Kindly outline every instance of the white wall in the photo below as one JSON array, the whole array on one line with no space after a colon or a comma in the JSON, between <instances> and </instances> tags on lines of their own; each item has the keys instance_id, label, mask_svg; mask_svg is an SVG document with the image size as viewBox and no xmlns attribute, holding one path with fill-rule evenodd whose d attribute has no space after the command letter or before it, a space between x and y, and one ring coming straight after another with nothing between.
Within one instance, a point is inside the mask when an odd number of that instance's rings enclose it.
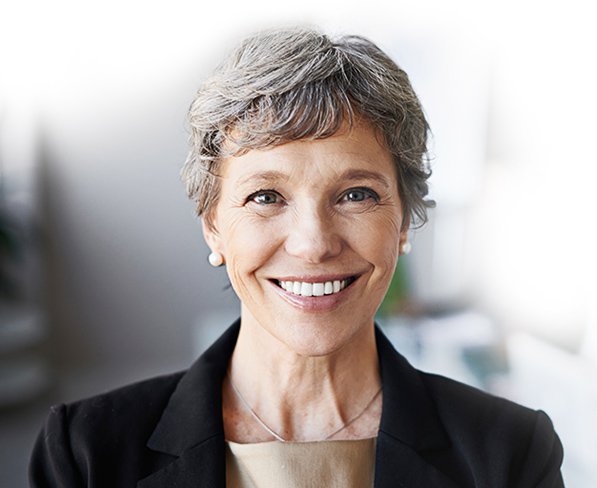
<instances>
[{"instance_id":1,"label":"white wall","mask_svg":"<svg viewBox=\"0 0 597 488\"><path fill-rule=\"evenodd\" d=\"M183 115L201 78L242 35L264 26L313 22L332 32L356 32L370 37L395 55L411 75L429 113L437 141L433 190L440 206L463 205L477 209L464 259L444 252L442 272L447 281L430 280L421 289L453 290L457 262L474 266L468 283L488 309L500 313L504 322L545 334L551 341L578 348L588 321L582 297L589 296L594 266L590 251L592 215L589 209L594 177L591 141L595 103L589 15L582 11L580 2L567 3L505 2L387 2L302 2L281 7L272 2L201 5L197 2L120 2L84 3L65 1L15 4L13 16L1 16L2 86L36 112L41 125L43 198L50 272L48 291L60 355L121 363L163 356L190 356L189 330L197 314L235 305L229 293L221 293L223 273L209 270L204 260L207 252L176 175L187 150ZM477 160L483 151L479 127L488 122L487 167ZM483 78L489 63L488 107L482 105L483 86L470 80ZM455 236L434 237L440 245Z\"/></svg>"},{"instance_id":2,"label":"white wall","mask_svg":"<svg viewBox=\"0 0 597 488\"><path fill-rule=\"evenodd\" d=\"M212 270L206 262L207 250L191 203L187 201L178 173L186 154L186 134L183 123L186 107L197 77L178 73L152 93L131 94L120 103L110 99L78 100L85 107L67 114L49 113L44 123L42 168L45 193L44 219L51 269L48 285L53 324L68 354L77 358L145 362L162 357L181 357L188 362L192 356L191 327L197 316L219 308L236 306L232 292L224 292L224 272Z\"/></svg>"}]
</instances>

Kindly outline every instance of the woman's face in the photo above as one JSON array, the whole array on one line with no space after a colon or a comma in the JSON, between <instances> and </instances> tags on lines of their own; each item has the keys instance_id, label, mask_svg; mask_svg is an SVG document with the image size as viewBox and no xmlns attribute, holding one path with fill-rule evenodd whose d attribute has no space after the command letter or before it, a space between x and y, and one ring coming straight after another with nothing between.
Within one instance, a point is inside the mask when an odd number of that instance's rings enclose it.
<instances>
[{"instance_id":1,"label":"woman's face","mask_svg":"<svg viewBox=\"0 0 597 488\"><path fill-rule=\"evenodd\" d=\"M406 238L396 177L391 154L378 140L373 129L362 123L326 139L297 141L264 150L251 150L241 156L225 158L221 163L221 188L219 200L212 216L212 226L204 224L205 237L211 249L224 255L230 280L242 303L242 325L258 327L300 355L317 356L333 353L372 328L374 315L388 287L398 258L400 245Z\"/></svg>"}]
</instances>

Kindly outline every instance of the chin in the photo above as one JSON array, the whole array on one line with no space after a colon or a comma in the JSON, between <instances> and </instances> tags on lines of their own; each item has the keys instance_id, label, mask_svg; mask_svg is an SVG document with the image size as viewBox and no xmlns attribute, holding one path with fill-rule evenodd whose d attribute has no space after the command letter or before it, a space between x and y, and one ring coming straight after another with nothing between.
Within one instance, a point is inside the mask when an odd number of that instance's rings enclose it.
<instances>
[{"instance_id":1,"label":"chin","mask_svg":"<svg viewBox=\"0 0 597 488\"><path fill-rule=\"evenodd\" d=\"M319 327L314 328L314 324L305 324L294 327L289 335L287 330L283 335L277 335L278 340L282 342L291 350L297 354L304 357L320 357L330 355L338 352L355 340L355 336L359 335L360 329L353 330L339 329L332 327L323 329Z\"/></svg>"},{"instance_id":2,"label":"chin","mask_svg":"<svg viewBox=\"0 0 597 488\"><path fill-rule=\"evenodd\" d=\"M342 344L304 344L286 343L287 347L300 356L305 357L322 357L331 355L342 349Z\"/></svg>"}]
</instances>

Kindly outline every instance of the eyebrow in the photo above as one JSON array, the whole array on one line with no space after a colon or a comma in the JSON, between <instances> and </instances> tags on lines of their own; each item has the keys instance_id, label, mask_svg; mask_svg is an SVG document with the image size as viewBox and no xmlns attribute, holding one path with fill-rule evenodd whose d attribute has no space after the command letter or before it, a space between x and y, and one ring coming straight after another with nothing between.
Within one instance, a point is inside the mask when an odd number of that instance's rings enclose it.
<instances>
[{"instance_id":1,"label":"eyebrow","mask_svg":"<svg viewBox=\"0 0 597 488\"><path fill-rule=\"evenodd\" d=\"M339 177L339 181L346 180L365 180L367 179L376 181L385 187L386 190L389 190L392 186L387 177L377 172L367 170L353 169L349 169L342 173Z\"/></svg>"},{"instance_id":2,"label":"eyebrow","mask_svg":"<svg viewBox=\"0 0 597 488\"><path fill-rule=\"evenodd\" d=\"M390 190L392 185L385 176L377 172L373 171L358 169L348 169L339 175L338 181L363 180L373 180L384 186L385 190ZM239 180L238 186L242 186L249 184L260 186L265 185L271 185L282 180L287 180L289 176L283 172L273 170L260 173L247 175L247 176Z\"/></svg>"},{"instance_id":3,"label":"eyebrow","mask_svg":"<svg viewBox=\"0 0 597 488\"><path fill-rule=\"evenodd\" d=\"M278 171L271 170L260 173L247 175L239 180L238 185L242 186L249 183L259 185L265 185L282 180L288 180L288 175L282 172Z\"/></svg>"}]
</instances>

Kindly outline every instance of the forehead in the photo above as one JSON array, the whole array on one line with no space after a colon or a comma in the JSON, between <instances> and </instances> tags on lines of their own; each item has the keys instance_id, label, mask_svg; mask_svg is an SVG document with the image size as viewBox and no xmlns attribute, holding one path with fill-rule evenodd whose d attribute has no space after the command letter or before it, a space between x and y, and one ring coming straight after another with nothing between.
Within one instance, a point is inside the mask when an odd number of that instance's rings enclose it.
<instances>
[{"instance_id":1,"label":"forehead","mask_svg":"<svg viewBox=\"0 0 597 488\"><path fill-rule=\"evenodd\" d=\"M221 163L220 174L225 181L239 185L249 182L275 180L293 178L309 180L315 183L324 179L328 180L343 176L382 179L395 182L396 174L392 156L376 131L368 125L357 124L350 128L344 127L332 136L322 139L294 141L268 148L249 150L240 155L224 158Z\"/></svg>"}]
</instances>

